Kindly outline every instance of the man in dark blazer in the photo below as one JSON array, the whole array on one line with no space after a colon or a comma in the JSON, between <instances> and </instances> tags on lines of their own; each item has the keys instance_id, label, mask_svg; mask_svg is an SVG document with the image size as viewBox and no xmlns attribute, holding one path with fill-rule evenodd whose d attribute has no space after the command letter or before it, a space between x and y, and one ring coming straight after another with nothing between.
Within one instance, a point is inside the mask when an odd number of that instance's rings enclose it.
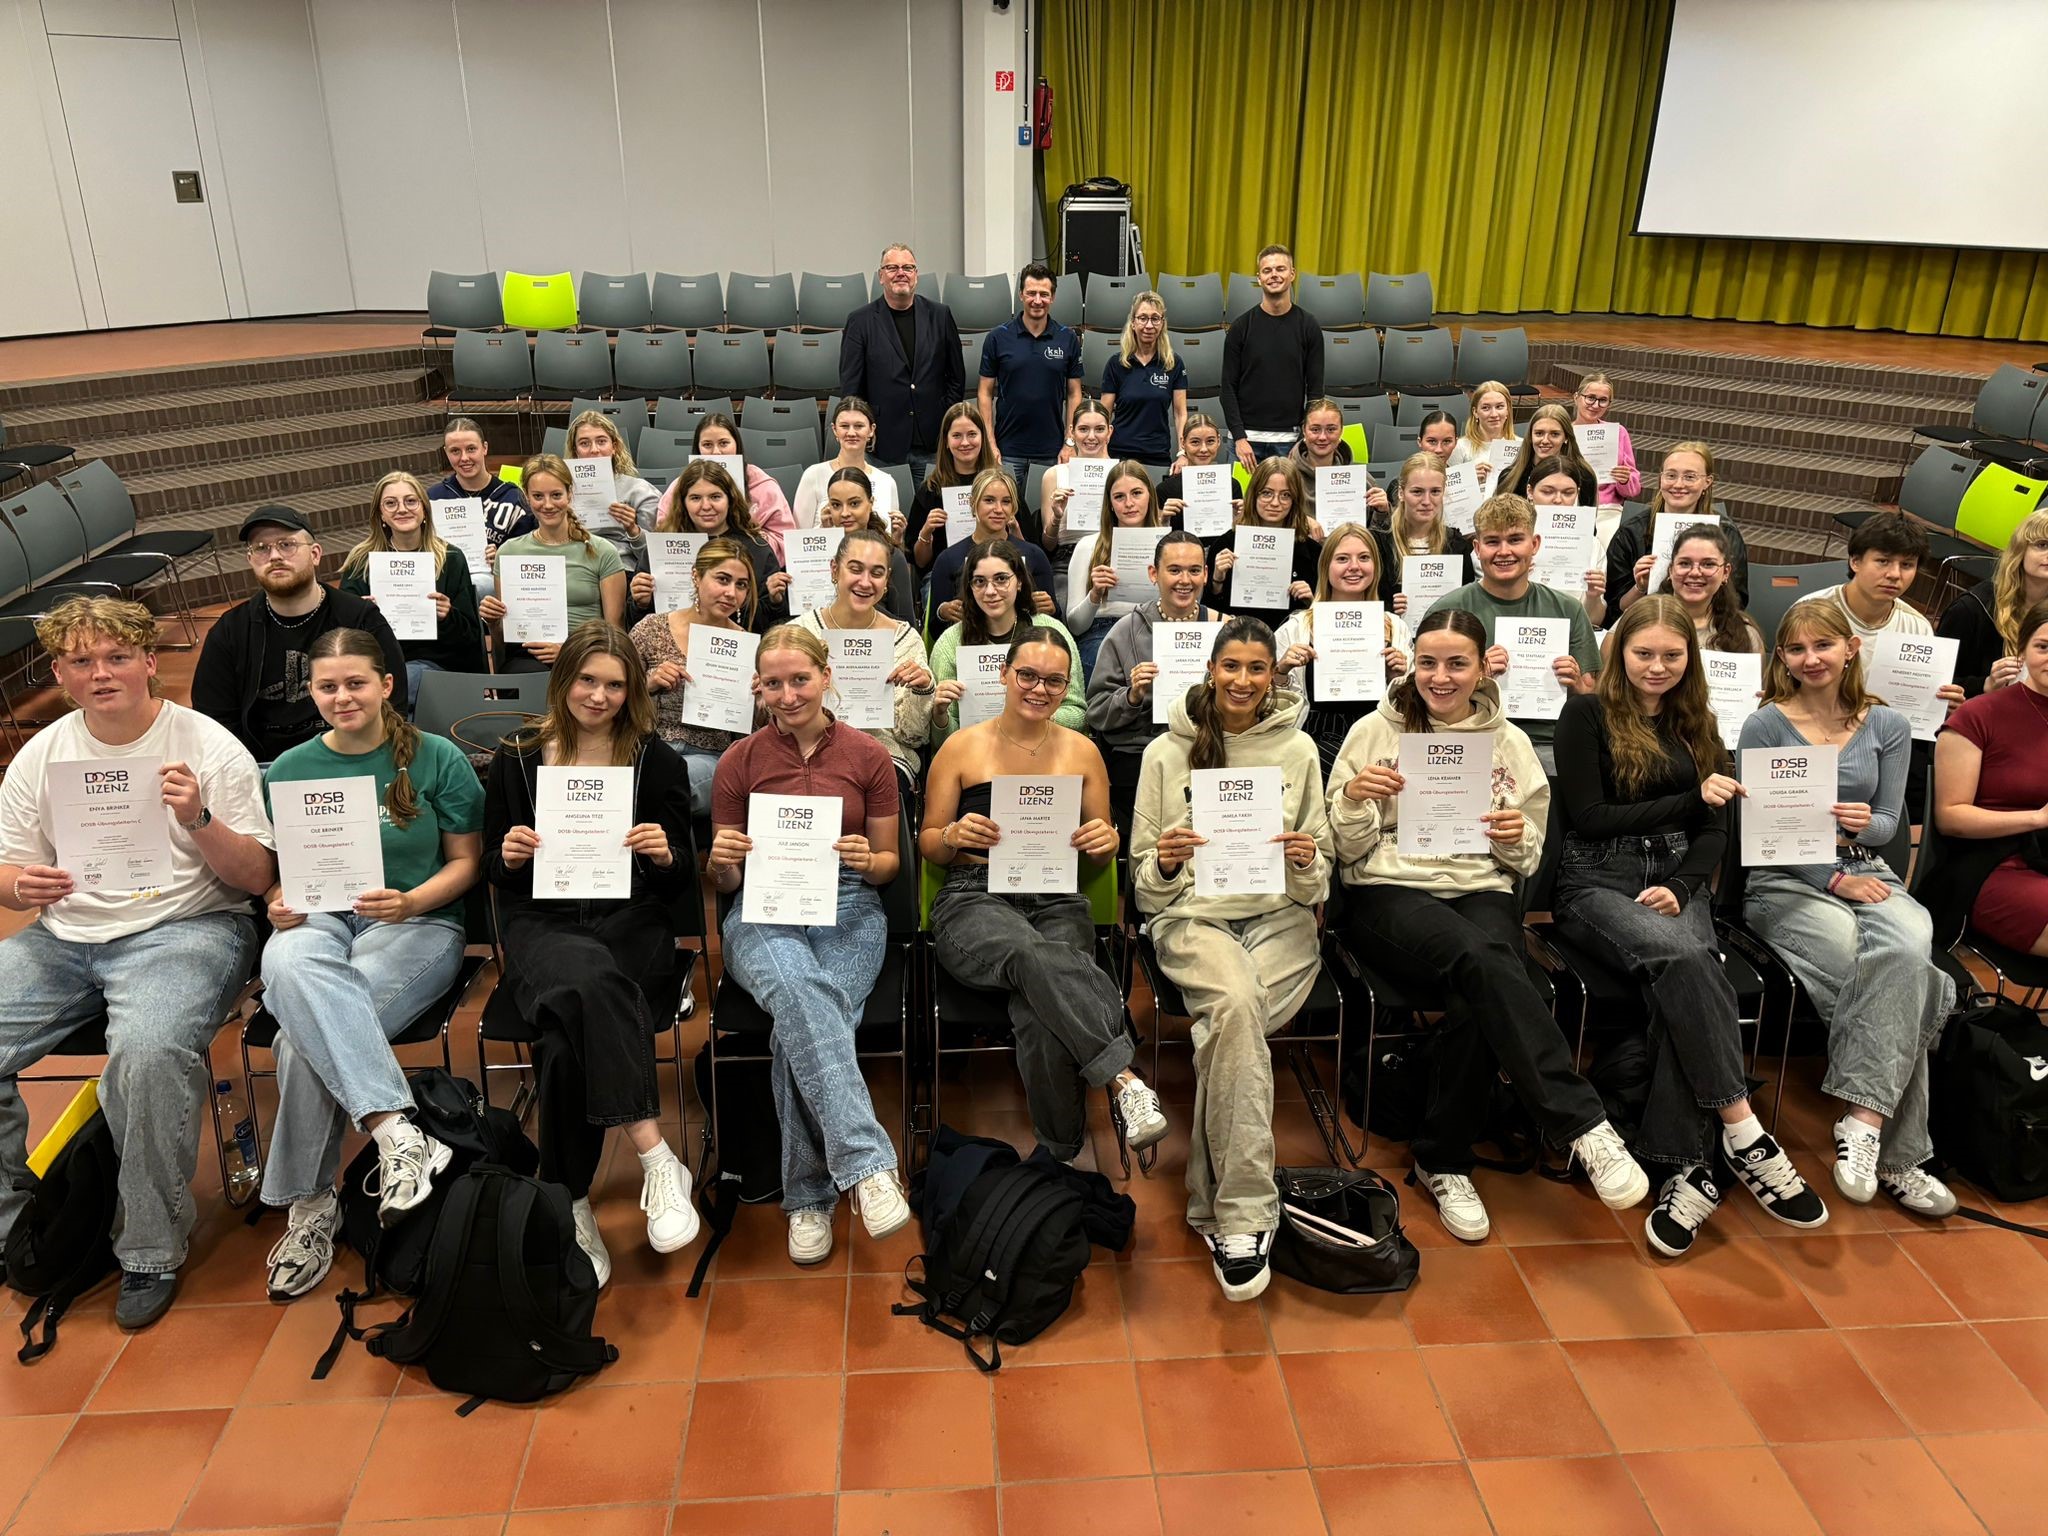
<instances>
[{"instance_id":1,"label":"man in dark blazer","mask_svg":"<svg viewBox=\"0 0 2048 1536\"><path fill-rule=\"evenodd\" d=\"M884 250L878 270L882 296L849 316L841 336L840 394L864 398L873 409L876 438L870 457L881 464L909 464L915 481L922 482L937 450L940 421L945 409L965 395L965 373L958 330L950 309L919 295L917 258L907 245L895 244Z\"/></svg>"}]
</instances>

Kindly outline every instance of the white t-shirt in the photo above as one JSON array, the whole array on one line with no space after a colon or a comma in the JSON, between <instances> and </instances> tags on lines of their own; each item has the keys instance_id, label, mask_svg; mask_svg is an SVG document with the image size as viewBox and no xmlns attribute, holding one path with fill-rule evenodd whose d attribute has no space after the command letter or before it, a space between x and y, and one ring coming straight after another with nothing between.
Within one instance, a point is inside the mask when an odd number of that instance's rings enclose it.
<instances>
[{"instance_id":1,"label":"white t-shirt","mask_svg":"<svg viewBox=\"0 0 2048 1536\"><path fill-rule=\"evenodd\" d=\"M148 757L187 764L199 780L203 803L216 821L274 847L255 760L234 736L215 720L166 699L151 727L138 740L118 745L102 743L88 731L83 713L75 711L32 737L0 781L0 862L56 865L46 768L50 763ZM193 838L166 809L172 853L172 879L163 889L145 892L79 892L45 908L40 919L53 936L75 943L105 943L180 918L249 907L250 896L221 881L206 863Z\"/></svg>"},{"instance_id":2,"label":"white t-shirt","mask_svg":"<svg viewBox=\"0 0 2048 1536\"><path fill-rule=\"evenodd\" d=\"M1933 627L1926 617L1903 600L1894 603L1892 613L1885 625L1870 627L1861 622L1842 597L1843 586L1837 585L1811 594L1810 600L1831 600L1842 613L1857 636L1865 640L1881 633L1909 635L1932 635Z\"/></svg>"},{"instance_id":3,"label":"white t-shirt","mask_svg":"<svg viewBox=\"0 0 2048 1536\"><path fill-rule=\"evenodd\" d=\"M803 528L817 527L817 513L827 500L827 485L836 467L830 460L808 467L800 478L793 500L792 512L797 526ZM871 483L874 506L885 520L898 510L898 489L894 477L878 466L870 465L863 470Z\"/></svg>"}]
</instances>

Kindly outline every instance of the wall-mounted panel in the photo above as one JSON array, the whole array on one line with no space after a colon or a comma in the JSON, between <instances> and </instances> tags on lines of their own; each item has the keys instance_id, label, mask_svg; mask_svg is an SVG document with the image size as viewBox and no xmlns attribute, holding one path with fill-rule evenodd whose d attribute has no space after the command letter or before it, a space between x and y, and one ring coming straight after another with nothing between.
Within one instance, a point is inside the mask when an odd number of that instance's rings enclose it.
<instances>
[{"instance_id":1,"label":"wall-mounted panel","mask_svg":"<svg viewBox=\"0 0 2048 1536\"><path fill-rule=\"evenodd\" d=\"M34 71L30 36L22 12L22 0L0 0L0 100L14 104L9 110L5 152L0 154L0 208L7 209L5 276L0 282L0 335L23 335L81 329L88 323L71 254L60 193Z\"/></svg>"}]
</instances>

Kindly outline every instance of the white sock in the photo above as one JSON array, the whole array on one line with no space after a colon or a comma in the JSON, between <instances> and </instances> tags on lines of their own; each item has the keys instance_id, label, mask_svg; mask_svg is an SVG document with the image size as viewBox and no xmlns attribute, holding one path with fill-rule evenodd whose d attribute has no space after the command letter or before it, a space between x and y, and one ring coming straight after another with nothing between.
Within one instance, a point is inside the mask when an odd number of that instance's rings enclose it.
<instances>
[{"instance_id":1,"label":"white sock","mask_svg":"<svg viewBox=\"0 0 2048 1536\"><path fill-rule=\"evenodd\" d=\"M1753 1113L1736 1122L1726 1123L1721 1127L1724 1146L1730 1153L1752 1144L1766 1134L1759 1118Z\"/></svg>"},{"instance_id":2,"label":"white sock","mask_svg":"<svg viewBox=\"0 0 2048 1536\"><path fill-rule=\"evenodd\" d=\"M331 1209L337 1199L336 1191L328 1189L296 1201L290 1205L288 1220L305 1220L324 1214Z\"/></svg>"},{"instance_id":3,"label":"white sock","mask_svg":"<svg viewBox=\"0 0 2048 1536\"><path fill-rule=\"evenodd\" d=\"M401 1115L392 1115L371 1129L370 1133L381 1149L389 1150L395 1143L410 1142L413 1137L421 1134Z\"/></svg>"},{"instance_id":4,"label":"white sock","mask_svg":"<svg viewBox=\"0 0 2048 1536\"><path fill-rule=\"evenodd\" d=\"M678 1160L672 1148L665 1141L660 1143L654 1148L637 1154L639 1160L644 1172L651 1172L666 1162Z\"/></svg>"}]
</instances>

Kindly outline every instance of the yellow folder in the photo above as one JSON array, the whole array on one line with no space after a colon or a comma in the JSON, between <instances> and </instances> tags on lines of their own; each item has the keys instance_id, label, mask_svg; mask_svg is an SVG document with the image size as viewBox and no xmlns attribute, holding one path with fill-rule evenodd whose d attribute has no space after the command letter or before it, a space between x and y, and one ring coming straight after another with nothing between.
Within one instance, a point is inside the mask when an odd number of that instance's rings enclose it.
<instances>
[{"instance_id":1,"label":"yellow folder","mask_svg":"<svg viewBox=\"0 0 2048 1536\"><path fill-rule=\"evenodd\" d=\"M99 1108L98 1081L94 1079L82 1083L71 1101L28 1159L29 1170L39 1179L44 1176L60 1151Z\"/></svg>"}]
</instances>

